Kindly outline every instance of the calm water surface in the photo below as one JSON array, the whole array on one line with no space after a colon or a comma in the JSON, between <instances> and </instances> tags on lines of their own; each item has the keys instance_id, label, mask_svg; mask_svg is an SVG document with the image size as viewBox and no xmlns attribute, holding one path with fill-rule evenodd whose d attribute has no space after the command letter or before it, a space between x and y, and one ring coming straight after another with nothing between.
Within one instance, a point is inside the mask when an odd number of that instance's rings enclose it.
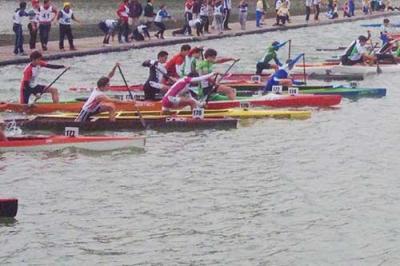
<instances>
[{"instance_id":1,"label":"calm water surface","mask_svg":"<svg viewBox=\"0 0 400 266\"><path fill-rule=\"evenodd\" d=\"M101 154L66 151L58 153L7 153L0 155L0 195L18 197L20 201L19 215L14 223L0 223L0 265L155 265L358 265L398 265L400 258L400 228L399 224L400 202L399 162L400 142L398 75L384 73L361 82L360 86L388 87L388 96L381 99L364 99L354 102L345 99L340 108L335 110L315 110L311 119L304 121L270 120L251 120L243 123L238 130L218 131L213 130L181 133L147 132L148 140L145 151L132 153L124 151ZM254 63L262 54L266 45L275 39L283 40L291 38L294 44L293 53L305 51L310 61L326 58L333 54L315 52L314 47L334 47L345 45L358 36L362 30L357 23L352 23L204 42L205 46L219 49L222 55L233 55L242 59L235 71L253 71ZM58 84L66 99L75 96L65 91L70 85L93 84L100 75L107 73L115 61L121 62L130 82L142 82L147 72L138 64L145 59L154 57L158 48L93 56L58 61L74 67ZM0 68L2 87L0 98L15 99L23 65ZM49 82L56 72L50 70L43 73L44 80ZM180 47L166 47L172 53ZM115 77L115 83L121 83L121 78Z\"/></svg>"}]
</instances>

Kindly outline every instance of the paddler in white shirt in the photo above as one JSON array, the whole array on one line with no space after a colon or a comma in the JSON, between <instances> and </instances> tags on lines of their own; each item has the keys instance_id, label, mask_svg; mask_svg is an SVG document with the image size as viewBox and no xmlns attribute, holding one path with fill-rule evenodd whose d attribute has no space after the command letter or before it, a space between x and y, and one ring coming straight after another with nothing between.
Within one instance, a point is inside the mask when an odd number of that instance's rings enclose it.
<instances>
[{"instance_id":1,"label":"paddler in white shirt","mask_svg":"<svg viewBox=\"0 0 400 266\"><path fill-rule=\"evenodd\" d=\"M345 54L341 57L341 63L344 65L348 65L363 64L361 65L368 64L372 64L376 62L376 57L370 54L366 45L366 43L370 39L362 35L355 41L345 50Z\"/></svg>"},{"instance_id":2,"label":"paddler in white shirt","mask_svg":"<svg viewBox=\"0 0 400 266\"><path fill-rule=\"evenodd\" d=\"M97 88L93 89L88 99L85 103L75 121L78 122L86 122L92 116L102 112L109 112L109 121L115 121L116 109L115 103L118 103L122 101L115 100L111 98L104 93L109 87L110 83L110 79L114 76L116 69L121 65L117 62L107 77L102 77L98 80L97 84Z\"/></svg>"}]
</instances>

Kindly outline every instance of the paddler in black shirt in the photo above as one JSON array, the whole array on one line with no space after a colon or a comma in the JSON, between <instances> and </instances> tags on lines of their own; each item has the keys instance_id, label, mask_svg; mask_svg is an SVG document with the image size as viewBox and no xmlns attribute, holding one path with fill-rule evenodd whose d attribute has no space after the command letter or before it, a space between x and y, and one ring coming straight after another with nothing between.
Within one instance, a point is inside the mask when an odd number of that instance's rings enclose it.
<instances>
[{"instance_id":1,"label":"paddler in black shirt","mask_svg":"<svg viewBox=\"0 0 400 266\"><path fill-rule=\"evenodd\" d=\"M165 94L171 86L166 85L169 80L174 80L167 75L167 71L164 65L168 59L168 53L165 51L160 51L157 57L157 61L153 60L148 60L143 62L142 66L149 67L149 76L144 86L145 100L160 100L155 96L158 94Z\"/></svg>"}]
</instances>

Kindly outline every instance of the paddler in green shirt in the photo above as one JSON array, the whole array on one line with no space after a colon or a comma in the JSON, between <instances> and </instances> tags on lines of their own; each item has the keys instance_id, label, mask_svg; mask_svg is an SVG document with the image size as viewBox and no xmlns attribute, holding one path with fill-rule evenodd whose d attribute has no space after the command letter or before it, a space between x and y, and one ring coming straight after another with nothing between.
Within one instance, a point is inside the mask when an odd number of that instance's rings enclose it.
<instances>
[{"instance_id":1,"label":"paddler in green shirt","mask_svg":"<svg viewBox=\"0 0 400 266\"><path fill-rule=\"evenodd\" d=\"M196 70L196 66L198 61L201 60L201 57L203 49L202 46L200 47L196 47L190 50L190 51L187 56L186 54L182 68L182 72L180 74L179 72L180 78L181 78L189 75L190 73L197 72Z\"/></svg>"},{"instance_id":2,"label":"paddler in green shirt","mask_svg":"<svg viewBox=\"0 0 400 266\"><path fill-rule=\"evenodd\" d=\"M217 58L217 51L213 49L207 49L204 54L204 60L198 61L196 67L197 72L201 76L209 74L213 72L213 68L214 64L220 64L231 61L235 61L235 58ZM221 93L227 96L229 100L234 100L236 97L236 91L232 88L225 85L217 84L215 84L215 80L211 79L207 79L209 80L202 81L200 85L201 90L201 94L205 96L211 93L215 85L216 85L216 92Z\"/></svg>"},{"instance_id":3,"label":"paddler in green shirt","mask_svg":"<svg viewBox=\"0 0 400 266\"><path fill-rule=\"evenodd\" d=\"M256 75L261 75L263 70L266 69L270 69L272 68L276 70L278 67L282 66L282 64L279 60L277 56L277 51L287 43L287 41L283 43L282 44L276 41L275 41L268 47L267 52L266 52L261 60L257 62L256 69ZM275 60L275 64L270 64L271 60Z\"/></svg>"}]
</instances>

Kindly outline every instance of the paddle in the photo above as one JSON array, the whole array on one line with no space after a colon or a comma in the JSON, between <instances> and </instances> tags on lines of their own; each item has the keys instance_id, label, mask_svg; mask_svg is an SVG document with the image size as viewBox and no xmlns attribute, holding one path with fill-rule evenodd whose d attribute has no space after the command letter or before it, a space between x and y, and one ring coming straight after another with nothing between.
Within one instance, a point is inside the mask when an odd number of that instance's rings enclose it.
<instances>
[{"instance_id":1,"label":"paddle","mask_svg":"<svg viewBox=\"0 0 400 266\"><path fill-rule=\"evenodd\" d=\"M374 53L376 57L376 70L377 74L381 74L382 72L382 70L379 65L379 60L377 55L376 54L375 50L379 44L378 41L372 48L371 53ZM372 45L372 39L370 39L371 47Z\"/></svg>"},{"instance_id":2,"label":"paddle","mask_svg":"<svg viewBox=\"0 0 400 266\"><path fill-rule=\"evenodd\" d=\"M307 85L306 74L306 70L305 61L306 63L305 57L305 53L303 56L303 74L304 84Z\"/></svg>"},{"instance_id":3,"label":"paddle","mask_svg":"<svg viewBox=\"0 0 400 266\"><path fill-rule=\"evenodd\" d=\"M135 99L131 91L127 82L120 66L121 65L118 65L118 69L123 80L131 98L133 100ZM142 115L142 114L139 109L136 105L136 103L134 103L135 108L138 114L142 125L145 130L146 128L146 123Z\"/></svg>"},{"instance_id":4,"label":"paddle","mask_svg":"<svg viewBox=\"0 0 400 266\"><path fill-rule=\"evenodd\" d=\"M63 72L62 72L47 86L45 88L42 93L40 93L41 94L37 95L35 99L31 105L35 104L41 97L43 94L43 93L47 93L46 92L54 83L58 81L61 77L62 76L70 69L70 67L66 67L68 68L65 68Z\"/></svg>"},{"instance_id":5,"label":"paddle","mask_svg":"<svg viewBox=\"0 0 400 266\"><path fill-rule=\"evenodd\" d=\"M240 61L240 59L237 59L233 61L233 62L230 66L225 72L225 73L221 75L221 78L220 78L218 83L216 81L218 76L218 75L215 76L213 84L214 84L213 89L206 95L205 96L201 102L209 103L208 102L210 97L212 93L213 93L217 90L219 85L218 85L219 82L223 80L224 76L225 78L229 72L233 67L236 63Z\"/></svg>"},{"instance_id":6,"label":"paddle","mask_svg":"<svg viewBox=\"0 0 400 266\"><path fill-rule=\"evenodd\" d=\"M288 60L291 59L291 46L292 40L291 39L287 42L289 42L288 51Z\"/></svg>"}]
</instances>

